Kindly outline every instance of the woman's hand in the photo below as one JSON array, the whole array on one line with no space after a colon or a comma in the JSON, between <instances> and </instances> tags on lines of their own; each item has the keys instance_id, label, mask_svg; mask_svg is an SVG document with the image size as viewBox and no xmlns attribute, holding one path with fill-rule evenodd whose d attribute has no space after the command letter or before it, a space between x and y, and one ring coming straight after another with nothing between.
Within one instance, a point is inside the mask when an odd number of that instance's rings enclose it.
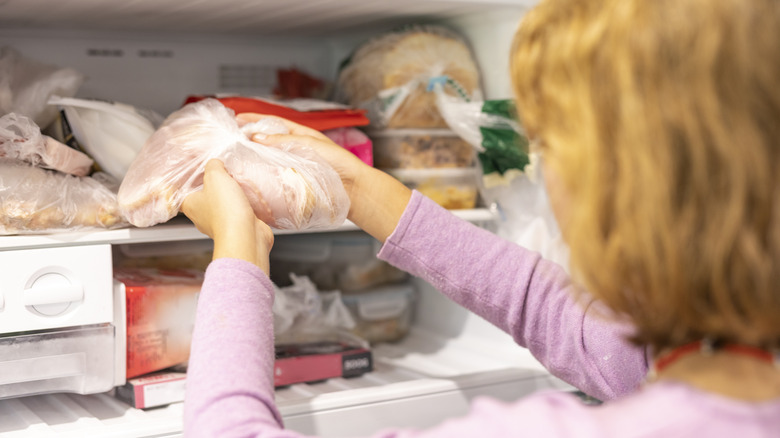
<instances>
[{"instance_id":1,"label":"woman's hand","mask_svg":"<svg viewBox=\"0 0 780 438\"><path fill-rule=\"evenodd\" d=\"M214 249L213 258L229 257L246 260L256 265L269 274L269 255L274 238L271 228L256 217L243 191L238 184L226 171L221 161L212 158L207 164L205 169L203 189L186 197L180 210L194 223L197 229L214 240Z\"/></svg>"},{"instance_id":2,"label":"woman's hand","mask_svg":"<svg viewBox=\"0 0 780 438\"><path fill-rule=\"evenodd\" d=\"M335 169L341 179L347 193L351 198L351 193L356 181L365 170L371 168L356 156L342 147L336 144L321 132L301 125L280 117L253 113L244 113L236 115L237 120L241 125L258 121L262 119L270 118L280 121L287 129L290 134L259 135L251 140L262 144L279 146L292 142L311 148Z\"/></svg>"},{"instance_id":3,"label":"woman's hand","mask_svg":"<svg viewBox=\"0 0 780 438\"><path fill-rule=\"evenodd\" d=\"M291 134L265 135L254 140L261 144L281 146L286 143L294 142L311 148L333 167L339 175L351 202L348 218L359 227L382 242L392 233L408 203L412 191L389 175L363 163L359 158L334 142L320 132L279 117L250 113L243 113L236 116L240 124L256 122L264 118L273 118L282 122Z\"/></svg>"}]
</instances>

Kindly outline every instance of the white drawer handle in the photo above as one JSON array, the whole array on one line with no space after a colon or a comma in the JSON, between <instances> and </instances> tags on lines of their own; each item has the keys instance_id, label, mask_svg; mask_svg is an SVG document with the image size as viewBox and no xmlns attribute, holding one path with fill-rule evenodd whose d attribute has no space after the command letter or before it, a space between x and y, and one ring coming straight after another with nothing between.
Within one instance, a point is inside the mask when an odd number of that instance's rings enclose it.
<instances>
[{"instance_id":1,"label":"white drawer handle","mask_svg":"<svg viewBox=\"0 0 780 438\"><path fill-rule=\"evenodd\" d=\"M35 287L25 290L23 301L25 306L36 306L41 305L66 303L83 300L84 296L83 288L71 285L70 286L54 287Z\"/></svg>"}]
</instances>

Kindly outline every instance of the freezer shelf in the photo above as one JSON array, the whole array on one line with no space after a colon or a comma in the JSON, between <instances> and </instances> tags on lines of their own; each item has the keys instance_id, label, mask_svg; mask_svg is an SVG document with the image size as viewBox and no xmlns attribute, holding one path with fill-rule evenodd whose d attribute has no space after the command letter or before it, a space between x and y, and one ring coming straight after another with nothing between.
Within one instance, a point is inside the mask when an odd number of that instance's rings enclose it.
<instances>
[{"instance_id":1,"label":"freezer shelf","mask_svg":"<svg viewBox=\"0 0 780 438\"><path fill-rule=\"evenodd\" d=\"M95 244L99 243L124 244L162 242L178 242L209 239L197 230L190 221L183 217L176 217L165 223L146 228L129 227L110 230L102 230L71 232L48 234L15 235L3 236L0 240L0 251L4 251L35 248L46 248ZM453 214L465 220L480 225L489 224L495 221L496 217L491 210L484 208L452 210ZM334 229L297 231L287 230L274 230L275 235L340 232L341 231L354 231L359 229L355 224L347 220L340 226Z\"/></svg>"},{"instance_id":2,"label":"freezer shelf","mask_svg":"<svg viewBox=\"0 0 780 438\"><path fill-rule=\"evenodd\" d=\"M336 378L313 384L298 384L277 390L276 398L287 427L304 433L338 437L365 435L386 426L425 427L435 425L445 418L467 414L470 399L485 395L509 401L540 389L552 388L565 390L571 388L546 373L525 349L497 341L463 335L448 339L415 327L401 343L377 345L374 350L375 371L353 378ZM88 395L51 394L4 400L0 401L0 437L55 437L176 437L181 435L183 405L179 403L162 408L146 410L134 409L107 394Z\"/></svg>"}]
</instances>

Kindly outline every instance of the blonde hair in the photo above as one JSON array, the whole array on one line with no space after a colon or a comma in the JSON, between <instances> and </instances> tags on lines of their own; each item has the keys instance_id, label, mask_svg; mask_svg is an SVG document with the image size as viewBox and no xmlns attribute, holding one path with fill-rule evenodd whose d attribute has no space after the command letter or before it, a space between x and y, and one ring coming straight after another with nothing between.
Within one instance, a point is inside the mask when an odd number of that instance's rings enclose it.
<instances>
[{"instance_id":1,"label":"blonde hair","mask_svg":"<svg viewBox=\"0 0 780 438\"><path fill-rule=\"evenodd\" d=\"M707 337L765 347L780 347L780 191L778 185L780 157L780 2L773 0L546 0L522 20L513 47L512 74L521 120L528 132L542 140L544 161L559 175L571 201L564 231L571 250L571 263L586 289L619 314L629 317L637 328L634 341L661 349Z\"/></svg>"}]
</instances>

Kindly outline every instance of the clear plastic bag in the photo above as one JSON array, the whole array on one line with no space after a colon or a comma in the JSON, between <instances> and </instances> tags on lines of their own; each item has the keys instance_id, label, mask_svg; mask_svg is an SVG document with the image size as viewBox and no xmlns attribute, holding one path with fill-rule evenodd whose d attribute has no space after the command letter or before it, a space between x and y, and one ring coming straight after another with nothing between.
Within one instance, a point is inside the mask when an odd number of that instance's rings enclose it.
<instances>
[{"instance_id":1,"label":"clear plastic bag","mask_svg":"<svg viewBox=\"0 0 780 438\"><path fill-rule=\"evenodd\" d=\"M336 98L353 106L367 109L372 126L379 128L443 128L447 126L439 113L435 103L435 95L431 92L430 84L439 80L449 81L448 91L458 95L467 100L481 100L480 74L470 48L462 37L445 27L428 25L424 26L411 26L379 36L358 47L340 70L336 90Z\"/></svg>"},{"instance_id":2,"label":"clear plastic bag","mask_svg":"<svg viewBox=\"0 0 780 438\"><path fill-rule=\"evenodd\" d=\"M0 157L7 157L22 161L32 165L71 174L78 176L86 176L90 171L94 161L86 155L46 135L42 135L40 129L30 118L14 113L10 113L0 118Z\"/></svg>"},{"instance_id":3,"label":"clear plastic bag","mask_svg":"<svg viewBox=\"0 0 780 438\"><path fill-rule=\"evenodd\" d=\"M437 105L450 128L477 150L482 172L479 189L482 200L493 209L497 217L497 234L520 245L535 251L567 268L569 253L551 208L543 182L542 171L537 155L530 152L528 139L518 121L514 102L510 100L466 101L444 93L437 85L434 89L437 99Z\"/></svg>"},{"instance_id":4,"label":"clear plastic bag","mask_svg":"<svg viewBox=\"0 0 780 438\"><path fill-rule=\"evenodd\" d=\"M106 228L114 228L126 225L119 212L115 193L96 179L89 177L77 177L28 165L15 160L3 159L0 162L0 234L32 234Z\"/></svg>"},{"instance_id":5,"label":"clear plastic bag","mask_svg":"<svg viewBox=\"0 0 780 438\"><path fill-rule=\"evenodd\" d=\"M185 106L169 116L160 128L149 139L129 169L119 189L119 201L122 212L132 225L144 227L164 222L176 215L185 197L202 187L202 177L206 162L212 158L222 159L227 170L241 185L258 217L274 228L296 230L334 227L343 224L349 209L349 199L336 171L311 149L300 144L290 143L277 147L265 146L249 139L256 134L287 133L286 127L277 120L266 119L239 127L233 112L215 99L207 99Z\"/></svg>"},{"instance_id":6,"label":"clear plastic bag","mask_svg":"<svg viewBox=\"0 0 780 438\"><path fill-rule=\"evenodd\" d=\"M0 50L0 114L5 114L13 112L24 115L32 119L40 127L45 128L56 119L57 108L48 105L49 98L54 95L65 96L74 96L85 80L85 75L71 68L63 68L39 62L24 56L16 50L5 45Z\"/></svg>"},{"instance_id":7,"label":"clear plastic bag","mask_svg":"<svg viewBox=\"0 0 780 438\"><path fill-rule=\"evenodd\" d=\"M327 339L327 334L337 332L341 330L350 330L355 327L355 322L348 308L344 305L339 291L320 292L308 277L289 274L292 284L276 290L273 308L274 320L274 330L277 344L284 343L299 342L303 340L322 339Z\"/></svg>"}]
</instances>

